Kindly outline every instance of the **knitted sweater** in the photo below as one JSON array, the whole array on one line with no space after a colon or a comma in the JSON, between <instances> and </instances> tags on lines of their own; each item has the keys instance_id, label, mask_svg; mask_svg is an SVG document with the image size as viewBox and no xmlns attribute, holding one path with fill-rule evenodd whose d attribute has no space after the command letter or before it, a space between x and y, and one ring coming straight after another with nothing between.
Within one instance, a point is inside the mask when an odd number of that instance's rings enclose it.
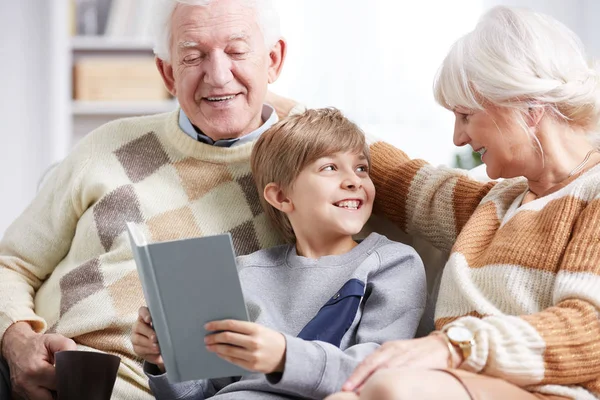
<instances>
[{"instance_id":1,"label":"knitted sweater","mask_svg":"<svg viewBox=\"0 0 600 400\"><path fill-rule=\"evenodd\" d=\"M528 185L524 177L497 182L482 183L469 179L464 172L443 167L435 168L420 160L411 160L402 152L381 142L372 144L372 175L377 191L375 210L389 218L409 233L423 236L441 249L451 252L444 271L436 311L436 325L438 329L452 321L457 321L475 332L476 343L473 353L460 368L501 378L534 392L549 393L579 399L596 399L600 393L600 166L596 166L572 179L556 191L521 206Z\"/></svg>"},{"instance_id":2,"label":"knitted sweater","mask_svg":"<svg viewBox=\"0 0 600 400\"><path fill-rule=\"evenodd\" d=\"M37 332L55 332L74 339L80 349L101 351L118 355L122 360L113 396L117 399L151 398L147 380L140 360L134 356L129 333L144 299L126 233L125 221L134 221L145 227L147 237L155 241L231 232L237 254L243 255L282 243L268 224L259 202L249 164L252 143L230 148L214 147L193 140L178 127L178 111L166 114L118 120L107 124L86 136L52 174L34 201L9 228L0 244L0 340L9 326L16 321L29 321Z\"/></svg>"}]
</instances>

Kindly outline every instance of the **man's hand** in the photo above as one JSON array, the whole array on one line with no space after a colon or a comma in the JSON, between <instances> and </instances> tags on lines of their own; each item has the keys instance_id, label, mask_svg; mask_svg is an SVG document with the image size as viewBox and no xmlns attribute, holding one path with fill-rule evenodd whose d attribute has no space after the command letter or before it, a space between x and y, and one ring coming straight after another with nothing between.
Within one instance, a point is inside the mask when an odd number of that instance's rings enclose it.
<instances>
[{"instance_id":1,"label":"man's hand","mask_svg":"<svg viewBox=\"0 0 600 400\"><path fill-rule=\"evenodd\" d=\"M54 364L54 354L59 351L66 350L77 350L76 345L74 341L58 334L39 334L34 332L29 324L25 322L17 322L9 327L5 333L2 343L2 355L8 364L10 371L13 397L34 400L53 400L51 391L56 390L56 380Z\"/></svg>"},{"instance_id":2,"label":"man's hand","mask_svg":"<svg viewBox=\"0 0 600 400\"><path fill-rule=\"evenodd\" d=\"M374 372L380 369L403 367L415 367L435 369L435 368L444 369L448 367L448 359L450 352L448 347L443 339L437 335L431 335L426 337L417 339L390 341L385 343L374 352L366 358L361 363L342 387L342 391L355 391L359 392L366 381Z\"/></svg>"},{"instance_id":3,"label":"man's hand","mask_svg":"<svg viewBox=\"0 0 600 400\"><path fill-rule=\"evenodd\" d=\"M155 330L153 329L151 316L148 307L142 306L138 311L138 317L132 329L131 340L134 352L140 357L146 361L157 366L160 372L164 373L165 369L158 342Z\"/></svg>"},{"instance_id":4,"label":"man's hand","mask_svg":"<svg viewBox=\"0 0 600 400\"><path fill-rule=\"evenodd\" d=\"M285 363L286 345L285 338L281 333L255 323L233 320L212 321L204 326L206 330L220 332L206 336L205 341L208 350L214 352L220 357L247 370L264 373L283 372Z\"/></svg>"}]
</instances>

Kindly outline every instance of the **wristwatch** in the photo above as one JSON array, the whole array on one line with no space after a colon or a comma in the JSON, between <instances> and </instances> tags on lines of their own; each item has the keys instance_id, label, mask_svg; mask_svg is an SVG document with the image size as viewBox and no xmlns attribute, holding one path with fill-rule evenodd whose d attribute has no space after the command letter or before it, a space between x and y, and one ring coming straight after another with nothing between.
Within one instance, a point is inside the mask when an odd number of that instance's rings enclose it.
<instances>
[{"instance_id":1,"label":"wristwatch","mask_svg":"<svg viewBox=\"0 0 600 400\"><path fill-rule=\"evenodd\" d=\"M445 327L441 331L448 339L451 344L455 347L459 348L461 352L463 357L463 361L468 359L472 352L472 349L475 344L474 336L473 332L466 327L462 325L458 324L450 324Z\"/></svg>"}]
</instances>

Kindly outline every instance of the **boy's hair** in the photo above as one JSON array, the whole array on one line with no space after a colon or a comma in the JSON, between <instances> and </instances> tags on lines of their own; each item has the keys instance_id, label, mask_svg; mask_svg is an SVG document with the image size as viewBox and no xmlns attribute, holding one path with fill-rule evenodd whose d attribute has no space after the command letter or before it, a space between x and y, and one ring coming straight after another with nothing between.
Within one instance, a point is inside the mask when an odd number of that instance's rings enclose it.
<instances>
[{"instance_id":1,"label":"boy's hair","mask_svg":"<svg viewBox=\"0 0 600 400\"><path fill-rule=\"evenodd\" d=\"M271 223L289 244L295 242L295 234L287 216L267 202L264 197L264 189L271 182L276 184L284 191L289 190L302 170L308 165L320 158L340 152L354 152L365 155L370 167L370 159L369 148L363 132L357 125L346 118L337 108L324 108L322 109L310 109L303 113L287 117L275 124L262 134L257 141L251 155L251 166L262 206Z\"/></svg>"}]
</instances>

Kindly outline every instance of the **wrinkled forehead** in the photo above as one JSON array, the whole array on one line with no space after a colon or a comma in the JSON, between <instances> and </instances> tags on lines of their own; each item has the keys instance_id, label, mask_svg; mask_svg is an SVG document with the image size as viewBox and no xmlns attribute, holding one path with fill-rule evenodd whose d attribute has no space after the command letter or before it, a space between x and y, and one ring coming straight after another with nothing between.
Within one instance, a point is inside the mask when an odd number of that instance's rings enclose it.
<instances>
[{"instance_id":1,"label":"wrinkled forehead","mask_svg":"<svg viewBox=\"0 0 600 400\"><path fill-rule=\"evenodd\" d=\"M172 36L178 45L182 42L197 42L218 41L225 42L239 40L250 41L263 38L259 26L256 10L244 2L232 0L212 1L209 5L203 6L183 4L177 4L172 16Z\"/></svg>"}]
</instances>

